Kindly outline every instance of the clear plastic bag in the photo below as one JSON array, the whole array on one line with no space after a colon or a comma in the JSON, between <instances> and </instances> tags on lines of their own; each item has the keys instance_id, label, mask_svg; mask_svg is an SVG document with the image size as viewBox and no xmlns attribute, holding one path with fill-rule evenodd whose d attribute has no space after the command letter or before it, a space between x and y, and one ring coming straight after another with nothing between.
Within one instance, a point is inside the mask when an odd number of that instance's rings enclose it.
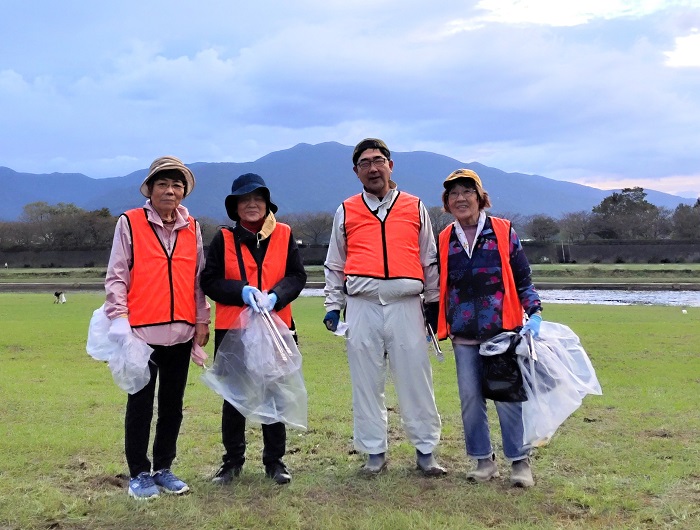
<instances>
[{"instance_id":1,"label":"clear plastic bag","mask_svg":"<svg viewBox=\"0 0 700 530\"><path fill-rule=\"evenodd\" d=\"M242 312L236 327L229 330L218 348L213 365L201 377L203 382L232 405L250 421L263 424L282 422L292 428L307 430L307 394L301 369L302 358L289 329L274 312L269 314L289 351L282 353L276 347L262 316L248 308Z\"/></svg>"},{"instance_id":2,"label":"clear plastic bag","mask_svg":"<svg viewBox=\"0 0 700 530\"><path fill-rule=\"evenodd\" d=\"M115 382L120 388L130 394L134 394L144 388L150 380L150 369L148 365L153 349L144 341L136 337L131 333L122 347L117 346L115 352L109 359L108 364Z\"/></svg>"},{"instance_id":3,"label":"clear plastic bag","mask_svg":"<svg viewBox=\"0 0 700 530\"><path fill-rule=\"evenodd\" d=\"M535 353L527 357L518 356L523 378L523 383L528 399L522 405L524 433L523 442L530 446L545 446L559 427L581 404L583 399L587 394L602 395L601 388L592 365L578 338L569 327L561 324L543 321L537 338L529 342Z\"/></svg>"},{"instance_id":4,"label":"clear plastic bag","mask_svg":"<svg viewBox=\"0 0 700 530\"><path fill-rule=\"evenodd\" d=\"M148 365L153 350L147 343L131 334L123 345L108 339L108 333L111 322L104 311L103 305L94 312L89 324L86 351L93 358L100 361L107 361L115 383L123 390L130 394L134 394L146 386L150 380L150 371Z\"/></svg>"}]
</instances>

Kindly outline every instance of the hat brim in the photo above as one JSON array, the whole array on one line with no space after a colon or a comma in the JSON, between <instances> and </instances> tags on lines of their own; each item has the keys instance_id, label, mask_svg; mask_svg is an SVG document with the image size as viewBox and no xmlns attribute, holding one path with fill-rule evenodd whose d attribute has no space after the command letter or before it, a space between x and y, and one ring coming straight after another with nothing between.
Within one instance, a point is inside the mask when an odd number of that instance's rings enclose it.
<instances>
[{"instance_id":1,"label":"hat brim","mask_svg":"<svg viewBox=\"0 0 700 530\"><path fill-rule=\"evenodd\" d=\"M149 181L155 177L159 173L165 170L178 170L184 177L187 185L184 197L188 196L191 193L195 186L195 181L193 173L186 166L173 163L167 163L157 167L155 170L149 172L140 187L140 191L145 197L150 198L150 195L148 185Z\"/></svg>"}]
</instances>

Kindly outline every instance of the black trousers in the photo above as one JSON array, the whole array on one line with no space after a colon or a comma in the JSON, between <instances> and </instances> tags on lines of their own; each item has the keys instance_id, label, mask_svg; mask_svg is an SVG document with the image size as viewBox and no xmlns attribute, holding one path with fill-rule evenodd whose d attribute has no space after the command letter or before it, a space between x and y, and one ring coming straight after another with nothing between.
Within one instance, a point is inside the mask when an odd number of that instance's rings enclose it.
<instances>
[{"instance_id":1,"label":"black trousers","mask_svg":"<svg viewBox=\"0 0 700 530\"><path fill-rule=\"evenodd\" d=\"M235 407L225 400L222 407L222 440L225 451L222 459L225 466L242 466L245 461L246 442L245 435L246 419ZM263 444L262 462L266 466L276 463L284 457L286 449L286 427L284 423L279 422L271 424L262 424ZM215 330L215 353L226 335L227 330Z\"/></svg>"},{"instance_id":2,"label":"black trousers","mask_svg":"<svg viewBox=\"0 0 700 530\"><path fill-rule=\"evenodd\" d=\"M125 418L125 452L131 478L141 473L170 468L176 456L176 446L183 415L183 400L187 381L192 344L191 340L185 343L168 346L150 345L154 350L150 358L149 367L151 376L149 382L141 391L128 395ZM158 413L153 448L153 467L148 457L148 450L157 378L158 380L158 400L157 407Z\"/></svg>"}]
</instances>

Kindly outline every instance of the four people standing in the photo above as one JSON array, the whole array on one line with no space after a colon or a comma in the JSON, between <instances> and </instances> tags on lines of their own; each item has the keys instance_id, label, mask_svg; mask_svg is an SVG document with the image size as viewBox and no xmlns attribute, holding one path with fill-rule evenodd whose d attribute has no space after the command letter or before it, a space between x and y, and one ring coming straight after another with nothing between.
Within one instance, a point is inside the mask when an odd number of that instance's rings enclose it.
<instances>
[{"instance_id":1,"label":"four people standing","mask_svg":"<svg viewBox=\"0 0 700 530\"><path fill-rule=\"evenodd\" d=\"M236 327L238 318L245 307L249 306L256 312L260 312L259 304L266 303L264 309L277 312L279 316L291 330L295 329L290 303L301 293L307 278L296 242L288 225L276 221L277 206L271 201L269 189L260 175L249 173L240 176L233 181L231 194L225 200L227 214L236 224L234 228L224 227L214 236L208 251L205 268L201 277L201 285L204 293L216 302L215 335L215 352L219 348L227 332ZM245 418L229 401L224 401L222 411L222 436L225 452L222 465L212 481L218 484L227 484L240 475L245 459ZM282 460L286 450L286 427L284 423L262 424L264 448L262 458L267 476L279 484L291 482L291 475Z\"/></svg>"},{"instance_id":2,"label":"four people standing","mask_svg":"<svg viewBox=\"0 0 700 530\"><path fill-rule=\"evenodd\" d=\"M394 163L384 141L369 137L354 147L353 168L363 187L362 192L345 200L336 211L325 264L325 326L332 332L338 327L342 310L347 324L347 353L352 385L355 449L368 455L361 472L375 476L387 467L387 412L384 393L388 367L397 392L402 424L416 452L416 467L428 477L446 474L433 455L440 439L441 423L435 401L425 330L426 323L438 328L438 337L453 339L467 453L478 462L467 477L480 483L498 476L480 384L481 364L478 345L504 330L521 329L524 312L529 317L524 329L537 335L542 305L530 279L530 269L518 238L507 221L485 215L491 202L476 172L460 169L444 179L443 206L456 220L439 234L439 260L428 211L418 197L399 191L391 177ZM125 424L125 450L130 472L129 495L138 498L153 498L161 491L184 494L190 488L169 470L175 457L192 344L203 346L208 342L209 308L205 295L216 301L215 352L244 308L275 310L292 331L294 327L290 303L300 295L307 278L291 227L275 220L277 208L262 177L249 173L236 178L224 205L236 227L223 227L212 239L205 264L199 226L181 202L194 188L194 174L175 156L155 159L140 190L148 199L144 207L127 211L118 219L106 279L106 313L112 321L109 337L121 341L131 332L154 348L150 364L151 380L144 389L128 397ZM506 458L512 463L511 483L526 487L534 484L528 458L530 449L522 444L521 404L496 402ZM212 481L225 485L240 475L245 459L245 416L225 400L222 409L223 464ZM282 460L286 449L286 428L282 422L262 426L264 447L262 458L267 476L279 484L289 483L292 477ZM158 384L158 419L153 449L153 466L147 456L157 377Z\"/></svg>"},{"instance_id":3,"label":"four people standing","mask_svg":"<svg viewBox=\"0 0 700 530\"><path fill-rule=\"evenodd\" d=\"M167 156L154 160L139 190L148 199L143 207L130 210L121 215L117 222L105 282L106 298L105 311L111 322L108 337L123 344L131 332L154 348L149 362L150 382L141 390L128 396L125 419L125 452L130 474L128 494L139 499L157 497L160 491L177 494L188 491L188 485L171 472L170 468L176 456L176 446L183 415L183 401L193 343L204 346L209 340L210 307L199 285L199 277L204 264L203 245L199 226L180 202L193 191L195 183L194 175L178 158ZM153 446L153 463L147 457L157 378L158 382L158 415Z\"/></svg>"},{"instance_id":4,"label":"four people standing","mask_svg":"<svg viewBox=\"0 0 700 530\"><path fill-rule=\"evenodd\" d=\"M438 270L435 242L427 210L418 198L398 190L391 177L394 165L389 149L382 140L369 138L358 143L353 152L353 168L363 187L362 192L344 201L335 214L325 266L325 307L327 311L324 322L329 330L336 331L343 309L347 325L347 353L352 383L355 449L369 456L361 471L367 474L378 474L387 466L387 411L384 394L388 364L396 388L403 427L416 451L417 466L425 475L442 475L446 471L436 462L433 452L440 439L441 423L435 402L421 296L434 308L438 299Z\"/></svg>"}]
</instances>

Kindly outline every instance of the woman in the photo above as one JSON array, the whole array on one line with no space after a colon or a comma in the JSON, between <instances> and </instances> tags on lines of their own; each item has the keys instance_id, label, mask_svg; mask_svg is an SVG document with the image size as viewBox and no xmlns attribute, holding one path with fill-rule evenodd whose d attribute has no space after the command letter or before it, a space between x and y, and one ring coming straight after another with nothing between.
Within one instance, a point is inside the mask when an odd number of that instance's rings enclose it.
<instances>
[{"instance_id":1,"label":"woman","mask_svg":"<svg viewBox=\"0 0 700 530\"><path fill-rule=\"evenodd\" d=\"M263 308L269 311L275 310L290 329L294 329L290 303L299 296L306 282L306 275L296 242L288 225L276 221L277 206L270 200L270 192L260 175L249 173L240 176L233 181L231 194L225 200L227 214L236 224L234 228L224 227L213 237L207 256L206 265L201 277L201 286L206 295L216 302L215 337L215 352L219 348L228 330L234 327L245 306L249 306L256 312L260 311L259 303L267 303ZM224 486L240 475L245 459L245 418L229 401L224 401L222 411L222 436L225 452L222 465L212 481ZM267 476L280 485L291 482L291 475L282 460L286 450L286 428L284 423L262 424L264 447L262 458ZM261 291L267 292L266 298Z\"/></svg>"},{"instance_id":2,"label":"woman","mask_svg":"<svg viewBox=\"0 0 700 530\"><path fill-rule=\"evenodd\" d=\"M517 235L508 221L486 215L485 210L491 206L488 194L483 188L481 180L475 172L467 169L458 169L444 180L443 209L455 217L455 221L444 229L439 236L440 296L438 335L439 339L451 338L454 347L467 455L477 460L477 467L466 475L468 479L482 483L499 476L491 443L485 400L481 391L482 361L478 346L503 331L520 329L537 335L541 318L541 301L531 281L530 267ZM529 448L523 444L522 408L520 403L495 402L502 433L503 450L506 458L511 464L511 484L522 487L534 486L529 460ZM525 312L530 318L522 328Z\"/></svg>"},{"instance_id":3,"label":"woman","mask_svg":"<svg viewBox=\"0 0 700 530\"><path fill-rule=\"evenodd\" d=\"M199 286L199 274L205 262L200 227L180 202L194 189L195 181L192 173L178 158L167 156L155 160L140 188L141 193L148 199L143 207L130 210L121 215L116 226L105 282L106 295L105 312L112 321L108 335L111 340L123 343L131 332L154 348L149 362L150 382L141 390L128 396L125 423L125 452L130 474L128 494L137 499L156 498L160 492L183 494L190 488L169 470L176 455L176 445L183 416L183 401L193 343L201 347L208 343L210 308ZM147 455L157 378L158 383L158 416L153 447L153 467Z\"/></svg>"}]
</instances>

